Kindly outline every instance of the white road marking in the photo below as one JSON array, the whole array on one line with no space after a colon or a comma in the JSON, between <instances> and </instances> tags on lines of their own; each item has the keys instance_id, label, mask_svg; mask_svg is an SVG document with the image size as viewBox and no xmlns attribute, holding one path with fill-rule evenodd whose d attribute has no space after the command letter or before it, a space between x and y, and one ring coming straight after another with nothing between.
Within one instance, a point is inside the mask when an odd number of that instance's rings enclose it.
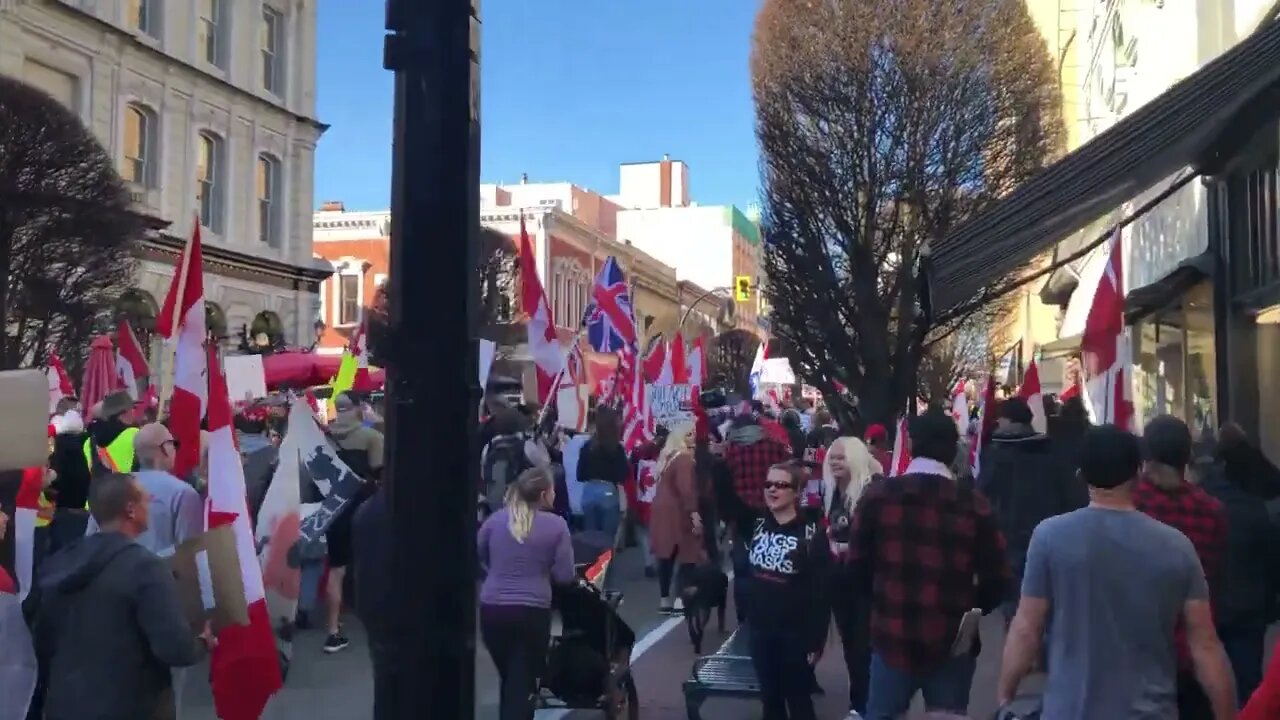
<instances>
[{"instance_id":1,"label":"white road marking","mask_svg":"<svg viewBox=\"0 0 1280 720\"><path fill-rule=\"evenodd\" d=\"M683 617L671 617L666 620L651 630L638 641L633 648L631 659L633 665L643 655L676 628L683 624ZM558 720L566 717L574 711L573 709L561 708L543 709L535 712L535 720Z\"/></svg>"}]
</instances>

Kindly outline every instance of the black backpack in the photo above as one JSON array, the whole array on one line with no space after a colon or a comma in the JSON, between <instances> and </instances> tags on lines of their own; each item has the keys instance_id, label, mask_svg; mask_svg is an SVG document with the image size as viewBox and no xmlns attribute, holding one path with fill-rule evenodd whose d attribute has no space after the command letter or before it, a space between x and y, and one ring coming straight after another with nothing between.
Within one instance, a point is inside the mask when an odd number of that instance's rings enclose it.
<instances>
[{"instance_id":1,"label":"black backpack","mask_svg":"<svg viewBox=\"0 0 1280 720\"><path fill-rule=\"evenodd\" d=\"M525 455L525 439L523 435L502 435L494 438L489 444L485 453L482 471L485 499L490 513L503 506L507 487L516 481L521 472L531 466Z\"/></svg>"}]
</instances>

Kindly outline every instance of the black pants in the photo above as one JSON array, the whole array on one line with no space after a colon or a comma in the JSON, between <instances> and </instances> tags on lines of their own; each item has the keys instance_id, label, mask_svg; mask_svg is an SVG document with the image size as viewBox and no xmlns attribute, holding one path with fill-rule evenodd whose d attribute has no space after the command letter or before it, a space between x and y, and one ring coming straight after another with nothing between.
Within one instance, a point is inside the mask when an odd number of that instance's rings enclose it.
<instances>
[{"instance_id":1,"label":"black pants","mask_svg":"<svg viewBox=\"0 0 1280 720\"><path fill-rule=\"evenodd\" d=\"M1243 706L1260 684L1262 679L1265 653L1265 639L1267 627L1263 621L1244 621L1223 624L1218 627L1218 632L1232 667L1236 683L1238 705Z\"/></svg>"},{"instance_id":2,"label":"black pants","mask_svg":"<svg viewBox=\"0 0 1280 720\"><path fill-rule=\"evenodd\" d=\"M812 698L813 684L813 672L807 660L809 649L807 641L801 634L794 632L760 632L754 623L750 626L750 642L752 657L761 691L761 698L764 710L763 720L814 720L816 716Z\"/></svg>"},{"instance_id":3,"label":"black pants","mask_svg":"<svg viewBox=\"0 0 1280 720\"><path fill-rule=\"evenodd\" d=\"M1179 720L1214 720L1214 714L1208 697L1192 671L1179 671L1177 678L1177 704Z\"/></svg>"},{"instance_id":4,"label":"black pants","mask_svg":"<svg viewBox=\"0 0 1280 720\"><path fill-rule=\"evenodd\" d=\"M534 694L544 670L550 637L551 610L544 608L482 605L480 609L480 626L482 640L492 659L500 676L500 720L531 720L534 715Z\"/></svg>"},{"instance_id":5,"label":"black pants","mask_svg":"<svg viewBox=\"0 0 1280 720\"><path fill-rule=\"evenodd\" d=\"M374 680L374 720L391 720L399 717L395 695L398 666L392 656L393 646L389 638L383 637L381 633L375 633L371 631L369 635L369 648Z\"/></svg>"},{"instance_id":6,"label":"black pants","mask_svg":"<svg viewBox=\"0 0 1280 720\"><path fill-rule=\"evenodd\" d=\"M868 696L871 657L870 640L870 600L856 593L843 573L835 573L830 592L835 624L841 640L844 659L849 679L849 697L850 709L865 715Z\"/></svg>"},{"instance_id":7,"label":"black pants","mask_svg":"<svg viewBox=\"0 0 1280 720\"><path fill-rule=\"evenodd\" d=\"M695 568L693 564L684 563L677 566L675 558L678 553L678 548L670 558L659 558L657 571L660 595L662 599L670 598L673 580L678 580L675 587L677 595Z\"/></svg>"}]
</instances>

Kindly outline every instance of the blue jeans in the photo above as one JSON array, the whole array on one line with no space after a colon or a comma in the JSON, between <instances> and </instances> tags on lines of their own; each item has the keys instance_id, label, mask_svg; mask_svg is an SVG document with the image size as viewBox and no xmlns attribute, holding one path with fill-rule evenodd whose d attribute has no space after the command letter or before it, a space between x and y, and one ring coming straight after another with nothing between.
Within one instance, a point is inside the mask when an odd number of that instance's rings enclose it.
<instances>
[{"instance_id":1,"label":"blue jeans","mask_svg":"<svg viewBox=\"0 0 1280 720\"><path fill-rule=\"evenodd\" d=\"M621 520L620 489L612 483L606 481L594 480L583 483L582 502L583 530L604 532L612 536L616 534Z\"/></svg>"},{"instance_id":2,"label":"blue jeans","mask_svg":"<svg viewBox=\"0 0 1280 720\"><path fill-rule=\"evenodd\" d=\"M917 691L922 692L927 710L962 715L967 713L971 686L976 664L975 658L969 654L950 658L941 667L926 675L911 675L889 666L879 653L872 653L866 719L871 720L894 720L904 715Z\"/></svg>"}]
</instances>

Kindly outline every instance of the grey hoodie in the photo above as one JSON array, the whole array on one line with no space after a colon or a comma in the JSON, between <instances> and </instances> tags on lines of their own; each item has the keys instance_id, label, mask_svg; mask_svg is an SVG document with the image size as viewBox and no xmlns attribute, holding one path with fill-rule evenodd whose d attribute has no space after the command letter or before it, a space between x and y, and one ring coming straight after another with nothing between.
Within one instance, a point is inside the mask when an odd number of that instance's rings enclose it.
<instances>
[{"instance_id":1,"label":"grey hoodie","mask_svg":"<svg viewBox=\"0 0 1280 720\"><path fill-rule=\"evenodd\" d=\"M194 665L201 657L200 644L183 614L173 576L164 561L120 533L109 532L87 536L48 558L39 572L36 601L35 642L39 658L48 678L45 712L46 720L149 720L167 715L166 708L172 708L170 668Z\"/></svg>"}]
</instances>

